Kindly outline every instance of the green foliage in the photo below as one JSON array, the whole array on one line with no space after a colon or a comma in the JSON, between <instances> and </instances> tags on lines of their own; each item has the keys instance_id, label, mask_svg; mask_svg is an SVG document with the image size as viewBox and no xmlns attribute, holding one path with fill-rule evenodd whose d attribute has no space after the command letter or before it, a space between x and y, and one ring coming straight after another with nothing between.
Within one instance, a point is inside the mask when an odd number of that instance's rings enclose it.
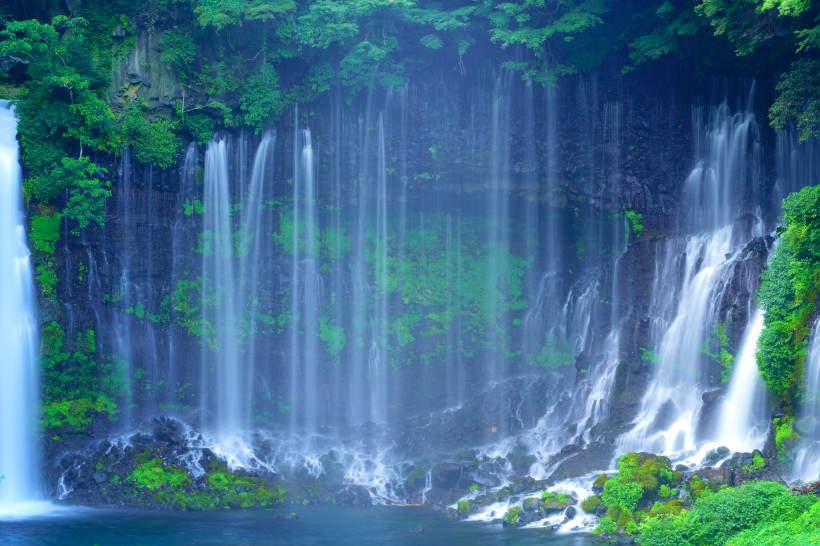
<instances>
[{"instance_id":1,"label":"green foliage","mask_svg":"<svg viewBox=\"0 0 820 546\"><path fill-rule=\"evenodd\" d=\"M773 128L777 130L784 130L792 123L796 125L799 135L799 141L803 142L810 139L820 137L820 60L803 58L795 61L783 75L777 85L778 96L771 106L769 112L769 117Z\"/></svg>"},{"instance_id":2,"label":"green foliage","mask_svg":"<svg viewBox=\"0 0 820 546\"><path fill-rule=\"evenodd\" d=\"M657 352L653 350L648 349L644 347L639 348L641 355L641 360L653 364L657 364L659 360L659 356Z\"/></svg>"},{"instance_id":3,"label":"green foliage","mask_svg":"<svg viewBox=\"0 0 820 546\"><path fill-rule=\"evenodd\" d=\"M52 215L38 215L32 216L30 238L36 251L44 254L37 265L35 279L40 289L41 296L47 300L56 300L56 293L57 277L55 267L55 257L56 245L60 239L62 222L59 214L55 214L51 211L46 211Z\"/></svg>"},{"instance_id":4,"label":"green foliage","mask_svg":"<svg viewBox=\"0 0 820 546\"><path fill-rule=\"evenodd\" d=\"M477 483L473 483L468 487L467 491L468 493L472 493L480 490L481 487Z\"/></svg>"},{"instance_id":5,"label":"green foliage","mask_svg":"<svg viewBox=\"0 0 820 546\"><path fill-rule=\"evenodd\" d=\"M505 524L512 525L516 524L518 521L522 512L522 508L519 506L514 506L507 511L503 517L503 521Z\"/></svg>"},{"instance_id":6,"label":"green foliage","mask_svg":"<svg viewBox=\"0 0 820 546\"><path fill-rule=\"evenodd\" d=\"M469 515L472 511L472 507L471 503L467 500L459 500L457 504L457 513L461 516L465 516Z\"/></svg>"},{"instance_id":7,"label":"green foliage","mask_svg":"<svg viewBox=\"0 0 820 546\"><path fill-rule=\"evenodd\" d=\"M711 338L704 341L700 349L701 353L708 356L722 367L721 372L721 379L722 383L727 383L731 378L734 361L734 356L729 350L729 341L725 323L719 323L713 327ZM709 346L714 346L714 352Z\"/></svg>"},{"instance_id":8,"label":"green foliage","mask_svg":"<svg viewBox=\"0 0 820 546\"><path fill-rule=\"evenodd\" d=\"M295 9L295 2L291 0L197 0L194 12L200 25L204 27L210 26L220 30L226 27L238 25L244 21L263 20L269 20L284 16Z\"/></svg>"},{"instance_id":9,"label":"green foliage","mask_svg":"<svg viewBox=\"0 0 820 546\"><path fill-rule=\"evenodd\" d=\"M110 182L101 180L97 175L107 171L92 162L85 156L77 159L66 157L62 159L60 167L55 170L56 176L60 177L70 190L70 196L63 213L68 218L75 220L80 228L86 228L92 221L102 228L105 221L105 200L111 196ZM79 230L75 228L71 233L78 234Z\"/></svg>"},{"instance_id":10,"label":"green foliage","mask_svg":"<svg viewBox=\"0 0 820 546\"><path fill-rule=\"evenodd\" d=\"M755 451L753 454L753 469L757 469L763 467L766 463L765 459L759 451Z\"/></svg>"},{"instance_id":11,"label":"green foliage","mask_svg":"<svg viewBox=\"0 0 820 546\"><path fill-rule=\"evenodd\" d=\"M329 324L326 317L324 315L320 322L320 339L324 342L327 353L334 357L338 357L346 345L347 337L344 328L340 326Z\"/></svg>"},{"instance_id":12,"label":"green foliage","mask_svg":"<svg viewBox=\"0 0 820 546\"><path fill-rule=\"evenodd\" d=\"M618 506L630 512L634 511L643 495L643 489L641 485L620 476L616 476L606 481L604 485L604 491L602 497L603 504L608 507L613 507Z\"/></svg>"},{"instance_id":13,"label":"green foliage","mask_svg":"<svg viewBox=\"0 0 820 546\"><path fill-rule=\"evenodd\" d=\"M727 543L728 546L804 546L820 544L820 502L815 502L813 506L798 517L791 519L779 519L769 524L757 526L733 536Z\"/></svg>"},{"instance_id":14,"label":"green foliage","mask_svg":"<svg viewBox=\"0 0 820 546\"><path fill-rule=\"evenodd\" d=\"M569 494L563 493L556 493L548 491L543 491L540 496L540 499L545 503L549 503L554 502L562 504L569 504L572 502L572 498Z\"/></svg>"},{"instance_id":15,"label":"green foliage","mask_svg":"<svg viewBox=\"0 0 820 546\"><path fill-rule=\"evenodd\" d=\"M154 492L166 489L177 489L186 486L190 483L190 477L186 471L169 466L164 466L162 460L158 458L154 458L137 466L128 477L128 481L132 482L136 488Z\"/></svg>"},{"instance_id":16,"label":"green foliage","mask_svg":"<svg viewBox=\"0 0 820 546\"><path fill-rule=\"evenodd\" d=\"M600 496L596 495L591 495L583 500L581 503L581 507L586 513L593 514L597 511L598 507L602 505L602 501Z\"/></svg>"},{"instance_id":17,"label":"green foliage","mask_svg":"<svg viewBox=\"0 0 820 546\"><path fill-rule=\"evenodd\" d=\"M544 83L554 83L558 76L575 72L577 67L551 55L561 42L567 43L586 33L592 33L604 23L602 16L609 11L607 0L593 0L582 2L570 2L550 0L545 2L535 2L525 0L513 2L486 2L490 27L491 40L500 44L503 49L512 46L522 46L531 51L535 58L534 62L519 64L515 67L524 70L525 77L535 79Z\"/></svg>"},{"instance_id":18,"label":"green foliage","mask_svg":"<svg viewBox=\"0 0 820 546\"><path fill-rule=\"evenodd\" d=\"M636 453L627 453L620 458L618 464L618 472L615 476L604 481L601 499L602 504L607 507L606 521L595 530L599 533L611 533L621 528L630 534L637 533L636 518L643 518L648 506L651 513L652 502L658 499L666 499L673 495L672 487L678 484L681 478L680 474L671 471L671 463L668 458ZM661 504L656 511L667 513L679 511L679 504L668 503L654 503ZM599 479L593 487L600 487ZM643 506L642 511L637 510Z\"/></svg>"},{"instance_id":19,"label":"green foliage","mask_svg":"<svg viewBox=\"0 0 820 546\"><path fill-rule=\"evenodd\" d=\"M99 361L94 330L88 330L77 335L73 349L66 347L65 332L57 322L50 322L43 327L41 335L41 352L43 363L44 397L43 404L43 428L64 433L80 433L90 426L95 416L100 415L113 419L117 412L115 398L123 393L124 384L117 379L120 371L110 364Z\"/></svg>"},{"instance_id":20,"label":"green foliage","mask_svg":"<svg viewBox=\"0 0 820 546\"><path fill-rule=\"evenodd\" d=\"M244 118L245 123L253 128L258 133L268 124L276 120L280 114L284 105L283 99L279 87L279 77L274 67L266 63L261 66L258 72L249 77L243 91L240 101L240 109L245 113Z\"/></svg>"},{"instance_id":21,"label":"green foliage","mask_svg":"<svg viewBox=\"0 0 820 546\"><path fill-rule=\"evenodd\" d=\"M716 493L699 498L688 511L667 517L646 519L640 526L641 536L639 540L641 544L655 546L675 544L692 545L723 545L740 532L775 522L791 521L803 514L814 502L811 498L792 495L786 487L778 483L761 481L748 483L738 487L724 489Z\"/></svg>"},{"instance_id":22,"label":"green foliage","mask_svg":"<svg viewBox=\"0 0 820 546\"><path fill-rule=\"evenodd\" d=\"M280 484L272 488L263 479L247 476L242 476L229 471L224 465L215 464L206 475L194 482L188 472L174 466L164 464L161 458L151 458L151 452L147 451L137 457L137 465L127 478L127 482L133 484L135 490L163 507L175 509L207 510L212 509L235 509L264 508L283 502L285 491Z\"/></svg>"},{"instance_id":23,"label":"green foliage","mask_svg":"<svg viewBox=\"0 0 820 546\"><path fill-rule=\"evenodd\" d=\"M170 298L171 320L190 334L203 340L212 350L216 348L216 339L215 328L204 317L202 310L202 305L213 305L215 301L214 296L211 292L204 290L203 281L200 276L195 279L181 279L177 281L177 285Z\"/></svg>"},{"instance_id":24,"label":"green foliage","mask_svg":"<svg viewBox=\"0 0 820 546\"><path fill-rule=\"evenodd\" d=\"M32 216L31 221L31 229L30 236L34 249L49 255L55 254L56 245L60 238L61 230L61 219L59 215L55 214L50 216L38 215Z\"/></svg>"},{"instance_id":25,"label":"green foliage","mask_svg":"<svg viewBox=\"0 0 820 546\"><path fill-rule=\"evenodd\" d=\"M174 128L169 121L162 119L152 122L147 119L145 114L138 106L132 105L126 111L121 123L123 135L123 144L131 148L135 159L141 163L151 164L162 169L168 168L176 163L180 147L180 142L174 132Z\"/></svg>"},{"instance_id":26,"label":"green foliage","mask_svg":"<svg viewBox=\"0 0 820 546\"><path fill-rule=\"evenodd\" d=\"M162 60L172 66L179 75L183 82L187 80L189 71L192 64L196 60L198 52L196 43L190 33L175 26L162 32L162 38L163 49L162 54Z\"/></svg>"},{"instance_id":27,"label":"green foliage","mask_svg":"<svg viewBox=\"0 0 820 546\"><path fill-rule=\"evenodd\" d=\"M567 341L558 339L550 332L546 332L544 343L536 356L529 354L527 356L527 361L529 365L547 368L575 365L575 354L571 346Z\"/></svg>"},{"instance_id":28,"label":"green foliage","mask_svg":"<svg viewBox=\"0 0 820 546\"><path fill-rule=\"evenodd\" d=\"M794 430L795 417L791 416L784 416L773 419L773 426L775 433L775 441L778 454L778 458L782 463L787 464L791 462L791 446L801 438Z\"/></svg>"},{"instance_id":29,"label":"green foliage","mask_svg":"<svg viewBox=\"0 0 820 546\"><path fill-rule=\"evenodd\" d=\"M644 230L644 226L642 222L643 218L643 215L632 210L624 210L624 217L629 223L633 237L636 239L640 238Z\"/></svg>"},{"instance_id":30,"label":"green foliage","mask_svg":"<svg viewBox=\"0 0 820 546\"><path fill-rule=\"evenodd\" d=\"M759 304L765 312L764 329L758 342L757 362L762 378L771 389L789 403L803 380L803 370L808 335L811 327L810 320L817 307L817 297L820 290L820 226L820 186L812 186L790 195L783 202L783 224L780 230L781 238L763 275L758 297Z\"/></svg>"}]
</instances>

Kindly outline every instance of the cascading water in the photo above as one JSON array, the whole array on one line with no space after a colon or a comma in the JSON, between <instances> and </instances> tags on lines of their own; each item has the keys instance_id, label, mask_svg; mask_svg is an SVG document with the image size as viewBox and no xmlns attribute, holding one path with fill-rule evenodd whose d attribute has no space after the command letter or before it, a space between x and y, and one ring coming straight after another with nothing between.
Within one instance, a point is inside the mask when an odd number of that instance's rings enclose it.
<instances>
[{"instance_id":1,"label":"cascading water","mask_svg":"<svg viewBox=\"0 0 820 546\"><path fill-rule=\"evenodd\" d=\"M319 271L319 251L317 240L319 235L318 214L318 202L315 181L313 150L310 129L297 130L294 155L293 214L293 245L291 291L291 312L294 322L291 332L291 421L291 431L303 430L310 433L315 432L319 423L318 411L320 405L318 397L321 391L318 372L320 323L319 311L322 280Z\"/></svg>"},{"instance_id":2,"label":"cascading water","mask_svg":"<svg viewBox=\"0 0 820 546\"><path fill-rule=\"evenodd\" d=\"M734 221L745 211L755 211L761 183L761 155L757 125L752 112L731 113L727 102L711 109L707 125L700 130L703 114L700 108L693 109L693 124L695 128L697 165L684 184L685 225L690 229L707 230L683 239L675 238L666 242L656 266L650 309L651 330L656 368L653 379L643 397L633 428L617 440L618 452L643 451L675 456L697 451L701 437L699 430L704 393L707 387L708 362L703 348L718 326L729 318L721 315L720 303L731 278L732 264L739 255L739 248L754 236L762 235L760 222L752 222L750 227ZM756 285L747 287L746 293L753 293Z\"/></svg>"},{"instance_id":3,"label":"cascading water","mask_svg":"<svg viewBox=\"0 0 820 546\"><path fill-rule=\"evenodd\" d=\"M243 411L245 397L242 377L243 367L239 353L239 322L237 294L238 288L234 260L234 243L231 216L232 202L229 187L227 143L223 138L209 143L205 156L204 179L204 229L200 243L203 260L202 288L203 330L203 343L210 347L211 352L205 352L203 370L203 407L212 411L212 424L219 435L233 435L246 430L247 421Z\"/></svg>"},{"instance_id":4,"label":"cascading water","mask_svg":"<svg viewBox=\"0 0 820 546\"><path fill-rule=\"evenodd\" d=\"M820 318L814 323L805 363L806 373L803 394L803 402L796 428L801 437L800 443L795 454L794 465L791 478L798 481L808 482L820 479Z\"/></svg>"},{"instance_id":5,"label":"cascading water","mask_svg":"<svg viewBox=\"0 0 820 546\"><path fill-rule=\"evenodd\" d=\"M734 360L733 369L728 391L720 410L715 433L715 442L735 452L749 452L763 447L768 429L768 412L765 388L758 371L756 359L757 342L763 329L763 312L756 309L749 322L739 351Z\"/></svg>"},{"instance_id":6,"label":"cascading water","mask_svg":"<svg viewBox=\"0 0 820 546\"><path fill-rule=\"evenodd\" d=\"M2 442L0 459L0 513L17 511L21 504L37 499L39 488L40 450L37 427L39 411L38 382L38 325L31 265L25 239L21 195L22 182L16 137L17 117L7 101L0 103L0 345L3 351L3 379L0 383L0 435Z\"/></svg>"}]
</instances>

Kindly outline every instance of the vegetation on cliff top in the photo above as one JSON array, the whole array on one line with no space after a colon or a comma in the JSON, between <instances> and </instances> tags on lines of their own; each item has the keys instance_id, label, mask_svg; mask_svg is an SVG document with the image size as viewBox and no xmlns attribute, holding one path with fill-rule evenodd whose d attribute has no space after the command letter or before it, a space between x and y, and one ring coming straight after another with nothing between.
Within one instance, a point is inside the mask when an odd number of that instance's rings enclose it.
<instances>
[{"instance_id":1,"label":"vegetation on cliff top","mask_svg":"<svg viewBox=\"0 0 820 546\"><path fill-rule=\"evenodd\" d=\"M52 207L72 223L73 231L104 223L103 204L110 193L105 178L111 175L94 163L101 155L118 155L128 146L138 161L166 169L176 161L181 137L205 142L217 127L250 126L258 132L278 119L289 104L309 101L340 85L350 101L365 87L398 85L411 75L438 65L458 75L477 68L489 54L527 78L549 84L568 74L596 69L605 61L628 72L642 64L667 55L724 66L736 57L752 57L756 65L779 66L794 61L778 88L780 94L770 112L775 129L796 123L802 140L816 134L820 113L820 85L815 54L820 44L819 5L783 0L702 0L698 2L586 0L503 1L493 0L442 2L427 0L325 0L264 2L257 0L94 0L67 4L45 0L8 6L0 14L0 54L4 94L20 100L20 141L27 170L26 193L28 200ZM129 73L128 81L111 80L122 65L159 62L162 66L141 66L174 81L166 102L158 101L140 76ZM132 56L138 40L145 40L160 53L149 60Z\"/></svg>"}]
</instances>

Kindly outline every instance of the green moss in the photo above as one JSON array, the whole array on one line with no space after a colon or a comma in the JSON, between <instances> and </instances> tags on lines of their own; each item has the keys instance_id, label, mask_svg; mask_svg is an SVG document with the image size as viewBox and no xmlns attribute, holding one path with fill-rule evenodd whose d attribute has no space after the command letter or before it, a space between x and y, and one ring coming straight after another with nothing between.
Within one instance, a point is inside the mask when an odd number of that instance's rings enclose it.
<instances>
[{"instance_id":1,"label":"green moss","mask_svg":"<svg viewBox=\"0 0 820 546\"><path fill-rule=\"evenodd\" d=\"M692 478L689 483L689 491L691 495L695 500L703 496L709 489L708 484L704 481L696 474Z\"/></svg>"},{"instance_id":2,"label":"green moss","mask_svg":"<svg viewBox=\"0 0 820 546\"><path fill-rule=\"evenodd\" d=\"M598 507L602 505L602 501L600 496L595 495L591 495L583 500L581 503L581 507L586 513L593 514L597 511Z\"/></svg>"},{"instance_id":3,"label":"green moss","mask_svg":"<svg viewBox=\"0 0 820 546\"><path fill-rule=\"evenodd\" d=\"M31 219L31 226L30 239L33 245L34 249L48 255L53 255L61 235L61 228L62 222L59 214L53 214L49 216L41 215L34 215Z\"/></svg>"},{"instance_id":4,"label":"green moss","mask_svg":"<svg viewBox=\"0 0 820 546\"><path fill-rule=\"evenodd\" d=\"M556 493L548 491L543 491L540 496L541 500L546 503L555 502L563 504L569 504L572 502L572 498L569 494L563 493Z\"/></svg>"},{"instance_id":5,"label":"green moss","mask_svg":"<svg viewBox=\"0 0 820 546\"><path fill-rule=\"evenodd\" d=\"M472 507L471 503L467 500L459 500L457 504L457 513L461 516L465 516L469 515L472 511Z\"/></svg>"},{"instance_id":6,"label":"green moss","mask_svg":"<svg viewBox=\"0 0 820 546\"><path fill-rule=\"evenodd\" d=\"M643 215L632 210L624 210L624 216L631 230L632 235L636 239L640 238L644 230L644 226L642 222L643 218Z\"/></svg>"},{"instance_id":7,"label":"green moss","mask_svg":"<svg viewBox=\"0 0 820 546\"><path fill-rule=\"evenodd\" d=\"M347 337L344 328L337 325L329 324L326 316L323 316L320 322L320 339L324 342L327 353L333 357L337 357L345 347L347 341Z\"/></svg>"},{"instance_id":8,"label":"green moss","mask_svg":"<svg viewBox=\"0 0 820 546\"><path fill-rule=\"evenodd\" d=\"M137 491L142 493L149 499L167 508L196 510L265 508L284 500L285 491L280 484L272 487L260 478L241 476L229 471L222 465L217 465L195 483L186 471L171 465L165 465L160 458L151 458L150 451L145 451L137 457L137 466L126 479Z\"/></svg>"},{"instance_id":9,"label":"green moss","mask_svg":"<svg viewBox=\"0 0 820 546\"><path fill-rule=\"evenodd\" d=\"M507 511L503 517L503 522L508 525L513 525L517 523L519 519L523 509L519 506L514 506Z\"/></svg>"},{"instance_id":10,"label":"green moss","mask_svg":"<svg viewBox=\"0 0 820 546\"><path fill-rule=\"evenodd\" d=\"M72 348L66 347L65 333L58 322L50 322L44 326L41 335L41 350L43 366L44 397L42 411L42 426L54 433L75 434L86 430L98 415L114 419L118 412L115 399L123 394L125 387L119 376L122 370L112 362L97 355L96 336L92 329L78 334Z\"/></svg>"},{"instance_id":11,"label":"green moss","mask_svg":"<svg viewBox=\"0 0 820 546\"><path fill-rule=\"evenodd\" d=\"M792 462L791 448L794 442L798 441L800 437L794 430L794 426L795 418L791 416L784 416L773 420L773 425L775 432L775 441L777 449L778 457L781 463L788 464Z\"/></svg>"}]
</instances>

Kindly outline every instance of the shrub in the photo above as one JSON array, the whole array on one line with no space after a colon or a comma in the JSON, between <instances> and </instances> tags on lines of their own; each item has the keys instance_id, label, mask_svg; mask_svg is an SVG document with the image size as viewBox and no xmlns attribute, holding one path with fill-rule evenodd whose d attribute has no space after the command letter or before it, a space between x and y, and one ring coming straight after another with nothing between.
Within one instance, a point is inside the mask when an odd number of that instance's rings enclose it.
<instances>
[{"instance_id":1,"label":"shrub","mask_svg":"<svg viewBox=\"0 0 820 546\"><path fill-rule=\"evenodd\" d=\"M675 544L706 546L726 544L733 536L743 531L774 522L792 521L812 505L812 499L791 494L784 485L772 482L761 481L748 483L738 487L724 489L714 494L705 495L698 499L688 512L668 517L647 519L641 525L642 536L639 543L655 546Z\"/></svg>"},{"instance_id":2,"label":"shrub","mask_svg":"<svg viewBox=\"0 0 820 546\"><path fill-rule=\"evenodd\" d=\"M518 522L522 511L522 508L519 506L514 506L507 511L503 518L503 522L508 525L513 525Z\"/></svg>"},{"instance_id":3,"label":"shrub","mask_svg":"<svg viewBox=\"0 0 820 546\"><path fill-rule=\"evenodd\" d=\"M596 495L592 495L584 499L581 503L581 508L586 512L591 514L595 513L595 512L602 503L601 497Z\"/></svg>"}]
</instances>

